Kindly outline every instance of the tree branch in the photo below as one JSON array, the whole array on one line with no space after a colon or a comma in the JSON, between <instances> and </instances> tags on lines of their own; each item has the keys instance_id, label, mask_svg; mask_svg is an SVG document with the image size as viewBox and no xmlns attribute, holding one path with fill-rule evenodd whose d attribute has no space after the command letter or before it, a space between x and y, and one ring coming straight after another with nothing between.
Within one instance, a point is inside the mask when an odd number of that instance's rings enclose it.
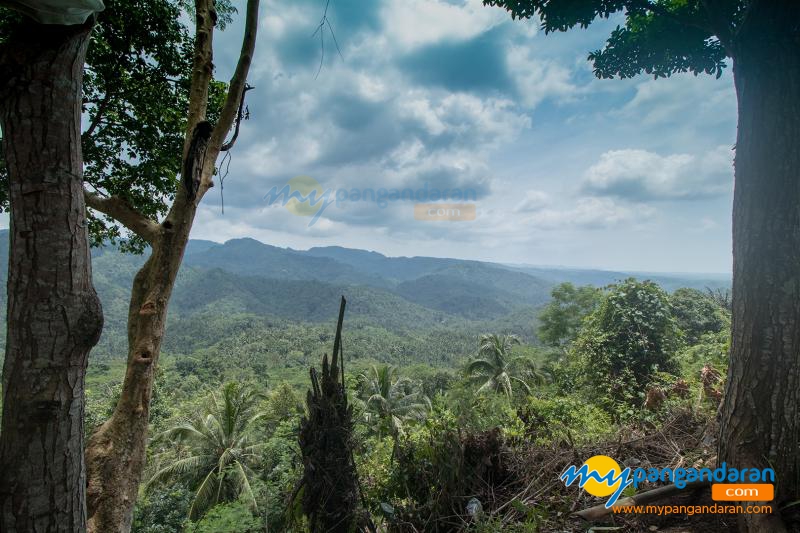
<instances>
[{"instance_id":1,"label":"tree branch","mask_svg":"<svg viewBox=\"0 0 800 533\"><path fill-rule=\"evenodd\" d=\"M94 118L90 124L89 127L83 135L87 137L91 137L95 130L101 122L103 118L106 109L111 99L111 93L107 91L102 98L99 103L96 103L96 113Z\"/></svg>"},{"instance_id":2,"label":"tree branch","mask_svg":"<svg viewBox=\"0 0 800 533\"><path fill-rule=\"evenodd\" d=\"M646 504L664 498L668 497L683 491L688 491L709 486L712 484L707 481L696 481L687 483L684 489L677 488L675 484L672 484L641 493L634 496L621 499L613 506L617 508L622 507ZM606 508L604 504L601 504L575 513L576 516L588 521L597 521L612 513L612 508Z\"/></svg>"},{"instance_id":3,"label":"tree branch","mask_svg":"<svg viewBox=\"0 0 800 533\"><path fill-rule=\"evenodd\" d=\"M245 28L239 60L237 66L229 84L228 92L218 121L212 134L209 144L209 152L213 155L210 162L213 166L216 159L216 155L222 146L225 137L232 127L245 92L246 80L250 67L255 47L258 24L259 0L248 0L246 13Z\"/></svg>"},{"instance_id":4,"label":"tree branch","mask_svg":"<svg viewBox=\"0 0 800 533\"><path fill-rule=\"evenodd\" d=\"M121 198L112 196L107 198L86 190L84 190L85 201L87 206L112 218L152 245L161 233L161 226L140 213Z\"/></svg>"},{"instance_id":5,"label":"tree branch","mask_svg":"<svg viewBox=\"0 0 800 533\"><path fill-rule=\"evenodd\" d=\"M223 144L220 149L220 151L229 151L234 145L238 137L244 109L246 92L255 88L246 83L245 85L240 100L237 115L235 121L234 133L231 139Z\"/></svg>"},{"instance_id":6,"label":"tree branch","mask_svg":"<svg viewBox=\"0 0 800 533\"><path fill-rule=\"evenodd\" d=\"M208 88L213 75L213 32L217 18L216 11L213 4L213 0L195 0L196 22L192 73L189 96L189 106L187 118L187 133L185 138L183 158L185 158L191 140L192 134L197 123L205 119L208 99Z\"/></svg>"}]
</instances>

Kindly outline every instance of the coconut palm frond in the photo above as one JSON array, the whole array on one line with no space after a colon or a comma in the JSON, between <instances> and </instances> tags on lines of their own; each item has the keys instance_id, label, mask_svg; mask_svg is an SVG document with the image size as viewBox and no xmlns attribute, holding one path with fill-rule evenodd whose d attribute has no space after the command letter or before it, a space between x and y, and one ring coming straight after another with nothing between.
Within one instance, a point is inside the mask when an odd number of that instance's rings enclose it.
<instances>
[{"instance_id":1,"label":"coconut palm frond","mask_svg":"<svg viewBox=\"0 0 800 533\"><path fill-rule=\"evenodd\" d=\"M206 510L220 502L235 499L244 494L249 498L254 498L250 481L255 475L249 465L258 462L260 451L267 443L254 443L251 438L253 426L265 415L257 411L259 395L248 388L235 383L227 383L218 394L212 394L206 404L205 412L194 420L180 424L164 432L160 437L176 444L181 443L191 456L173 461L155 473L148 482L147 487L157 482L172 479L184 479L195 493L189 512L190 519L195 520L202 516ZM160 459L165 462L169 452L165 452Z\"/></svg>"},{"instance_id":2,"label":"coconut palm frond","mask_svg":"<svg viewBox=\"0 0 800 533\"><path fill-rule=\"evenodd\" d=\"M212 469L207 474L197 489L188 513L191 520L196 520L202 515L205 510L210 508L217 503L214 499L215 495L219 493L216 485L220 483L216 469Z\"/></svg>"}]
</instances>

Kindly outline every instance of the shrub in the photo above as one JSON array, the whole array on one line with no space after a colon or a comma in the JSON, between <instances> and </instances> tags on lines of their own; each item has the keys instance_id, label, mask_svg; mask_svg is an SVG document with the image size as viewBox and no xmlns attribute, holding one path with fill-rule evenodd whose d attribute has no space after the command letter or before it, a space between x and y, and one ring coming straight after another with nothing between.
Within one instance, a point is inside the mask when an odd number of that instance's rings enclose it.
<instances>
[{"instance_id":1,"label":"shrub","mask_svg":"<svg viewBox=\"0 0 800 533\"><path fill-rule=\"evenodd\" d=\"M678 368L674 356L682 338L682 334L672 313L667 294L656 284L649 281L639 282L632 278L612 286L598 309L588 316L581 331L572 348L572 357L576 359L582 371L583 381L595 401L611 412L618 410L621 404L639 406L643 400L639 392L644 390L655 372L677 373Z\"/></svg>"},{"instance_id":2,"label":"shrub","mask_svg":"<svg viewBox=\"0 0 800 533\"><path fill-rule=\"evenodd\" d=\"M534 439L537 444L547 445L556 440L566 439L578 445L594 442L609 435L612 431L612 420L606 412L580 398L568 396L546 398L530 397L526 406L520 410L520 418L525 421L528 432Z\"/></svg>"}]
</instances>

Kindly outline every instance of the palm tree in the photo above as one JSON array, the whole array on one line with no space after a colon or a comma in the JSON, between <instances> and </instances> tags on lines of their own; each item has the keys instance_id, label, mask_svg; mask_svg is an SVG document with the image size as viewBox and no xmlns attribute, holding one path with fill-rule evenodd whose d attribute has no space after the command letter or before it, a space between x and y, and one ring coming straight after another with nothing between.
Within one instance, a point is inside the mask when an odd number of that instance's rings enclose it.
<instances>
[{"instance_id":1,"label":"palm tree","mask_svg":"<svg viewBox=\"0 0 800 533\"><path fill-rule=\"evenodd\" d=\"M386 428L395 441L404 433L404 425L409 420L422 418L431 408L430 401L425 395L415 389L413 382L408 378L398 376L398 370L395 366L385 365L379 368L373 365L370 372L361 374L365 381L365 391L368 396L365 403L367 422L379 421L379 434Z\"/></svg>"},{"instance_id":2,"label":"palm tree","mask_svg":"<svg viewBox=\"0 0 800 533\"><path fill-rule=\"evenodd\" d=\"M530 388L523 376L529 380L541 385L546 379L544 374L538 370L530 359L523 357L512 357L511 353L514 346L522 343L517 335L482 334L479 338L478 347L478 358L469 363L466 369L467 376L483 383L478 390L479 393L487 390L500 391L511 397L514 383L520 384L529 394Z\"/></svg>"},{"instance_id":3,"label":"palm tree","mask_svg":"<svg viewBox=\"0 0 800 533\"><path fill-rule=\"evenodd\" d=\"M220 395L212 394L205 413L165 431L155 438L167 440L172 446L157 458L156 464L167 465L157 469L145 486L145 490L160 482L179 481L186 483L195 493L189 512L189 519L196 520L217 503L231 501L243 496L257 513L256 499L250 481L255 475L252 468L258 457L257 451L264 444L255 444L252 438L255 422L265 414L256 410L260 396L251 389L232 382L224 385ZM175 449L179 450L176 458Z\"/></svg>"}]
</instances>

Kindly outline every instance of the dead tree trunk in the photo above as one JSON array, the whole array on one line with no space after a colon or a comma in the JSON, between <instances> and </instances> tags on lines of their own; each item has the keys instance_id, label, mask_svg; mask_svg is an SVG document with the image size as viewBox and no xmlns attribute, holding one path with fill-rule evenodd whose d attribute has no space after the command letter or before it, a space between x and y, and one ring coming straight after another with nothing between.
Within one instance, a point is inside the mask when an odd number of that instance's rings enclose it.
<instances>
[{"instance_id":1,"label":"dead tree trunk","mask_svg":"<svg viewBox=\"0 0 800 533\"><path fill-rule=\"evenodd\" d=\"M319 533L331 531L352 531L356 528L359 494L357 475L352 459L353 437L352 407L348 405L340 356L341 348L341 336L346 300L342 297L332 356L329 364L328 355L324 354L320 376L313 367L310 371L312 387L307 396L308 415L301 420L299 442L304 462L304 475L302 481L302 508L309 521L309 528L312 533Z\"/></svg>"}]
</instances>

